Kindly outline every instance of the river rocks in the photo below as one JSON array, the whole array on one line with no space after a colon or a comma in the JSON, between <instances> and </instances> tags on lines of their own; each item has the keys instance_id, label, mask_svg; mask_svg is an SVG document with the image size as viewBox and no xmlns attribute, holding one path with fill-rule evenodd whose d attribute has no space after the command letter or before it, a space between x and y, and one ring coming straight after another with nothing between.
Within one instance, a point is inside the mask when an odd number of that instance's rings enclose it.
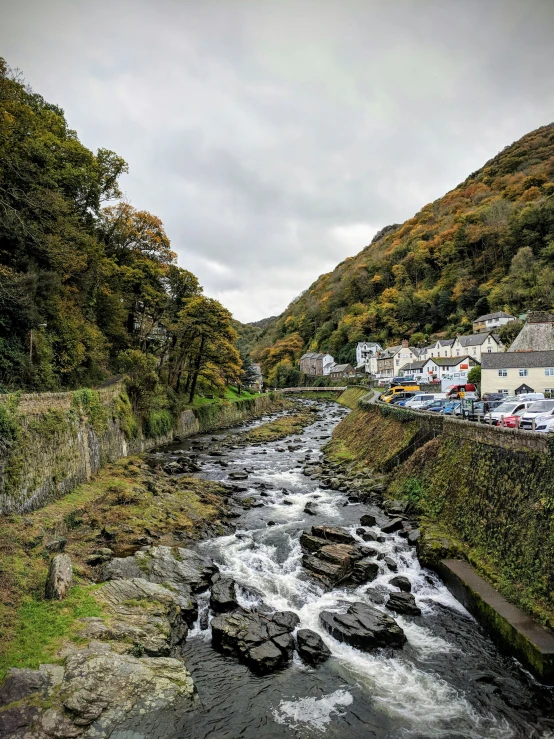
<instances>
[{"instance_id":1,"label":"river rocks","mask_svg":"<svg viewBox=\"0 0 554 739\"><path fill-rule=\"evenodd\" d=\"M238 471L230 472L228 476L230 480L243 480L248 479L249 475L246 471L242 470L243 471Z\"/></svg>"},{"instance_id":2,"label":"river rocks","mask_svg":"<svg viewBox=\"0 0 554 739\"><path fill-rule=\"evenodd\" d=\"M335 613L327 611L320 612L320 620L323 626L332 636L338 640L363 651L369 651L377 647L384 647L388 646L397 648L402 647L406 641L406 637L403 631L392 617L364 603L354 603L348 609L346 613Z\"/></svg>"},{"instance_id":3,"label":"river rocks","mask_svg":"<svg viewBox=\"0 0 554 739\"><path fill-rule=\"evenodd\" d=\"M419 539L420 539L421 533L419 529L416 529L409 532L408 535L407 539L409 544L412 545L416 545Z\"/></svg>"},{"instance_id":4,"label":"river rocks","mask_svg":"<svg viewBox=\"0 0 554 739\"><path fill-rule=\"evenodd\" d=\"M376 525L376 517L370 514L365 514L361 517L360 521L361 525L370 527Z\"/></svg>"},{"instance_id":5,"label":"river rocks","mask_svg":"<svg viewBox=\"0 0 554 739\"><path fill-rule=\"evenodd\" d=\"M309 532L305 531L301 534L300 540L300 544L303 552L315 552L328 543L325 539L313 536Z\"/></svg>"},{"instance_id":6,"label":"river rocks","mask_svg":"<svg viewBox=\"0 0 554 739\"><path fill-rule=\"evenodd\" d=\"M390 580L389 583L394 586L399 588L401 592L410 593L411 591L411 584L410 580L406 577L397 575Z\"/></svg>"},{"instance_id":7,"label":"river rocks","mask_svg":"<svg viewBox=\"0 0 554 739\"><path fill-rule=\"evenodd\" d=\"M393 518L381 526L380 527L383 532L388 534L393 533L404 527L403 526L403 520L399 518Z\"/></svg>"},{"instance_id":8,"label":"river rocks","mask_svg":"<svg viewBox=\"0 0 554 739\"><path fill-rule=\"evenodd\" d=\"M379 570L377 563L366 558L365 558L358 561L354 566L351 574L349 580L352 584L359 585L372 581L377 577Z\"/></svg>"},{"instance_id":9,"label":"river rocks","mask_svg":"<svg viewBox=\"0 0 554 739\"><path fill-rule=\"evenodd\" d=\"M280 612L272 616L244 611L218 615L212 619L212 645L226 654L235 656L259 674L267 674L287 664L290 660L294 643L290 633L295 626L294 620Z\"/></svg>"},{"instance_id":10,"label":"river rocks","mask_svg":"<svg viewBox=\"0 0 554 739\"><path fill-rule=\"evenodd\" d=\"M416 605L414 596L410 593L404 592L400 592L391 594L386 604L387 608L401 614L410 615L421 615L421 610Z\"/></svg>"},{"instance_id":11,"label":"river rocks","mask_svg":"<svg viewBox=\"0 0 554 739\"><path fill-rule=\"evenodd\" d=\"M207 589L217 568L210 562L192 550L181 548L172 548L165 546L151 546L136 552L134 556L125 558L115 558L103 566L101 576L102 580L137 578L142 578L155 583L171 583L187 592L197 592Z\"/></svg>"},{"instance_id":12,"label":"river rocks","mask_svg":"<svg viewBox=\"0 0 554 739\"><path fill-rule=\"evenodd\" d=\"M304 510L304 512L308 514L309 515L317 515L317 507L315 503L310 501L310 502L306 503Z\"/></svg>"},{"instance_id":13,"label":"river rocks","mask_svg":"<svg viewBox=\"0 0 554 739\"><path fill-rule=\"evenodd\" d=\"M314 526L312 529L312 535L332 542L349 544L351 543L355 543L355 538L345 529L337 527L323 526Z\"/></svg>"},{"instance_id":14,"label":"river rocks","mask_svg":"<svg viewBox=\"0 0 554 739\"><path fill-rule=\"evenodd\" d=\"M231 580L217 575L214 578L210 598L210 607L217 612L226 612L235 609L237 606L235 583Z\"/></svg>"},{"instance_id":15,"label":"river rocks","mask_svg":"<svg viewBox=\"0 0 554 739\"><path fill-rule=\"evenodd\" d=\"M45 598L55 600L62 600L66 597L73 582L72 566L71 559L67 554L57 554L50 562L45 589Z\"/></svg>"},{"instance_id":16,"label":"river rocks","mask_svg":"<svg viewBox=\"0 0 554 739\"><path fill-rule=\"evenodd\" d=\"M279 627L287 630L292 632L296 627L299 624L300 620L297 614L291 611L278 611L273 614L272 618L272 622Z\"/></svg>"},{"instance_id":17,"label":"river rocks","mask_svg":"<svg viewBox=\"0 0 554 739\"><path fill-rule=\"evenodd\" d=\"M398 568L397 564L395 560L388 556L384 556L384 561L389 570L393 571L391 572L396 572Z\"/></svg>"},{"instance_id":18,"label":"river rocks","mask_svg":"<svg viewBox=\"0 0 554 739\"><path fill-rule=\"evenodd\" d=\"M297 647L299 655L304 661L313 666L320 664L327 660L332 654L321 638L319 634L309 629L300 629L297 633Z\"/></svg>"},{"instance_id":19,"label":"river rocks","mask_svg":"<svg viewBox=\"0 0 554 739\"><path fill-rule=\"evenodd\" d=\"M108 644L93 642L84 649L70 651L63 667L59 667L55 677L55 692L52 692L52 678L44 683L41 676L37 679L43 684L29 701L23 700L2 712L3 721L0 730L8 729L4 736L39 739L71 739L79 737L136 736L166 736L175 735L178 714L198 708L198 701L190 674L179 660L168 658L135 657L131 655L114 652ZM42 669L28 672L42 673Z\"/></svg>"}]
</instances>

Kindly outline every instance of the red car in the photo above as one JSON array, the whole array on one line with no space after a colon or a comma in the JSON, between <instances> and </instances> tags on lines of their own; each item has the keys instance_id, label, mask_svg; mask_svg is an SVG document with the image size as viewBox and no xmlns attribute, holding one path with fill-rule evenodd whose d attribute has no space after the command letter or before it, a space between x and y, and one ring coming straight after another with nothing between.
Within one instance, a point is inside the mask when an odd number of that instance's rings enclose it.
<instances>
[{"instance_id":1,"label":"red car","mask_svg":"<svg viewBox=\"0 0 554 739\"><path fill-rule=\"evenodd\" d=\"M497 426L503 426L509 428L519 428L521 419L520 415L515 414L517 415L505 416L503 420L498 422Z\"/></svg>"}]
</instances>

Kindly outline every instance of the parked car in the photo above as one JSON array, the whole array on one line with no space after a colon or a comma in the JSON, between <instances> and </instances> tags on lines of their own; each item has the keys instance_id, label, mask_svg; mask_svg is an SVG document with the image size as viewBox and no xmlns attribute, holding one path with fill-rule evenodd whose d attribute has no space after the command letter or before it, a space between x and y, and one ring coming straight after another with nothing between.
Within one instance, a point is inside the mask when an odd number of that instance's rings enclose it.
<instances>
[{"instance_id":1,"label":"parked car","mask_svg":"<svg viewBox=\"0 0 554 739\"><path fill-rule=\"evenodd\" d=\"M526 410L521 417L521 428L529 430L533 428L533 421L536 428L538 421L546 420L554 415L554 399L544 399L532 403Z\"/></svg>"},{"instance_id":2,"label":"parked car","mask_svg":"<svg viewBox=\"0 0 554 739\"><path fill-rule=\"evenodd\" d=\"M419 409L424 405L434 400L440 399L444 399L446 397L445 394L429 394L415 393L413 397L407 400L406 407L414 409Z\"/></svg>"},{"instance_id":3,"label":"parked car","mask_svg":"<svg viewBox=\"0 0 554 739\"><path fill-rule=\"evenodd\" d=\"M407 384L414 384L416 379L412 376L407 376L405 377L399 376L397 377L393 377L390 382L390 385L393 386Z\"/></svg>"},{"instance_id":4,"label":"parked car","mask_svg":"<svg viewBox=\"0 0 554 739\"><path fill-rule=\"evenodd\" d=\"M459 408L461 413L461 404L459 400L454 402L449 402L442 408L441 413L444 415L455 415Z\"/></svg>"},{"instance_id":5,"label":"parked car","mask_svg":"<svg viewBox=\"0 0 554 739\"><path fill-rule=\"evenodd\" d=\"M498 401L502 402L507 400L509 398L505 394L499 393L486 393L482 396L482 400L489 402L494 401Z\"/></svg>"},{"instance_id":6,"label":"parked car","mask_svg":"<svg viewBox=\"0 0 554 739\"><path fill-rule=\"evenodd\" d=\"M387 403L391 401L395 396L400 395L402 400L405 398L405 393L407 392L414 393L420 391L420 389L418 385L410 383L406 383L402 385L392 386L380 396L380 400Z\"/></svg>"},{"instance_id":7,"label":"parked car","mask_svg":"<svg viewBox=\"0 0 554 739\"><path fill-rule=\"evenodd\" d=\"M482 400L473 402L465 409L465 418L472 421L484 421L486 415L496 409L504 401L500 400L490 400L488 401Z\"/></svg>"},{"instance_id":8,"label":"parked car","mask_svg":"<svg viewBox=\"0 0 554 739\"><path fill-rule=\"evenodd\" d=\"M535 427L535 431L543 433L550 433L548 432L554 433L554 416L540 419Z\"/></svg>"},{"instance_id":9,"label":"parked car","mask_svg":"<svg viewBox=\"0 0 554 739\"><path fill-rule=\"evenodd\" d=\"M459 397L460 392L465 394L470 393L476 393L476 388L474 384L470 383L466 383L464 384L460 384L449 387L447 393L447 397L454 398Z\"/></svg>"},{"instance_id":10,"label":"parked car","mask_svg":"<svg viewBox=\"0 0 554 739\"><path fill-rule=\"evenodd\" d=\"M504 416L512 416L520 411L524 411L536 401L528 400L523 401L519 400L513 400L502 403L485 417L484 422L496 426Z\"/></svg>"},{"instance_id":11,"label":"parked car","mask_svg":"<svg viewBox=\"0 0 554 739\"><path fill-rule=\"evenodd\" d=\"M522 409L522 410L512 415L506 416L497 423L498 426L509 428L520 428L522 416L526 409Z\"/></svg>"},{"instance_id":12,"label":"parked car","mask_svg":"<svg viewBox=\"0 0 554 739\"><path fill-rule=\"evenodd\" d=\"M428 412L441 412L444 407L448 402L446 399L437 399L425 404L425 405L421 406L420 410Z\"/></svg>"},{"instance_id":13,"label":"parked car","mask_svg":"<svg viewBox=\"0 0 554 739\"><path fill-rule=\"evenodd\" d=\"M389 404L396 405L403 405L416 394L414 391L406 391L397 393L390 398Z\"/></svg>"}]
</instances>

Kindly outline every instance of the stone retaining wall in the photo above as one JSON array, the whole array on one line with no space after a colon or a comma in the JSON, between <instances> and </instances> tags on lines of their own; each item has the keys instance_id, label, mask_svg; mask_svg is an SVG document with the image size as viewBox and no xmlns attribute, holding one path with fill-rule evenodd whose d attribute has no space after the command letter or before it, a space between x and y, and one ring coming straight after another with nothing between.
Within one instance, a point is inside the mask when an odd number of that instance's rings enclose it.
<instances>
[{"instance_id":1,"label":"stone retaining wall","mask_svg":"<svg viewBox=\"0 0 554 739\"><path fill-rule=\"evenodd\" d=\"M214 404L181 413L169 435L150 438L139 433L136 438L127 438L115 410L115 404L111 403L111 411L100 432L89 419L71 410L73 393L47 393L44 397L37 395L26 396L21 420L23 440L0 446L0 514L20 513L38 508L50 500L69 493L79 484L88 480L103 466L120 458L147 450L193 434L238 424L274 410L276 397L273 393L246 399ZM115 401L123 388L121 382L98 391L104 403Z\"/></svg>"}]
</instances>

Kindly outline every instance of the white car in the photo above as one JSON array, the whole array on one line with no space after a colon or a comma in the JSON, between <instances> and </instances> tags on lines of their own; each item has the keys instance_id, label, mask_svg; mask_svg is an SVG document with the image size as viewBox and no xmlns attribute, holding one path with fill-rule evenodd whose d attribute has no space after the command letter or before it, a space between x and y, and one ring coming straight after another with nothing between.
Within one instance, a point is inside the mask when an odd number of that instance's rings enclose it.
<instances>
[{"instance_id":1,"label":"white car","mask_svg":"<svg viewBox=\"0 0 554 739\"><path fill-rule=\"evenodd\" d=\"M498 406L491 412L486 414L484 418L484 422L495 426L499 424L504 416L512 416L519 413L520 411L524 411L537 401L531 400L522 401L520 400L514 400L512 401L504 402Z\"/></svg>"},{"instance_id":2,"label":"white car","mask_svg":"<svg viewBox=\"0 0 554 739\"><path fill-rule=\"evenodd\" d=\"M529 407L521 417L520 424L520 428L530 430L532 430L534 421L535 428L542 420L547 420L554 416L554 399L547 399L537 401L530 405Z\"/></svg>"},{"instance_id":3,"label":"white car","mask_svg":"<svg viewBox=\"0 0 554 739\"><path fill-rule=\"evenodd\" d=\"M427 394L417 393L406 402L404 407L407 407L413 409L418 409L423 405L434 400L441 399L445 398L447 396L443 393L433 394Z\"/></svg>"},{"instance_id":4,"label":"white car","mask_svg":"<svg viewBox=\"0 0 554 739\"><path fill-rule=\"evenodd\" d=\"M535 431L543 433L554 433L554 416L549 416L536 421Z\"/></svg>"}]
</instances>

